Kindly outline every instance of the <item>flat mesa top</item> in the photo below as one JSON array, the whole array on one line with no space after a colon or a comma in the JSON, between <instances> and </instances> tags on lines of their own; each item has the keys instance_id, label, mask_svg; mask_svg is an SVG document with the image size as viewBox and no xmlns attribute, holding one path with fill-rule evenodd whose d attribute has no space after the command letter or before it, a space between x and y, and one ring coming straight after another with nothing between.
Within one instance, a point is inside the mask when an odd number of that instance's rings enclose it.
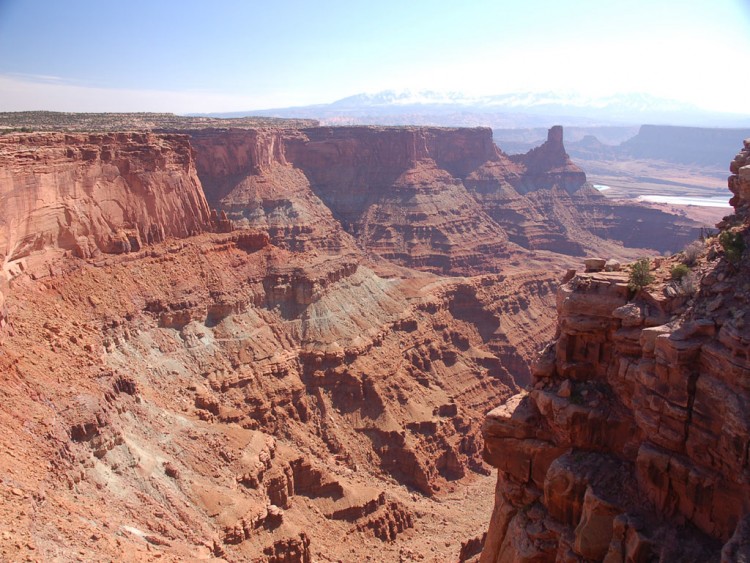
<instances>
[{"instance_id":1,"label":"flat mesa top","mask_svg":"<svg viewBox=\"0 0 750 563\"><path fill-rule=\"evenodd\" d=\"M421 125L322 125L316 119L250 116L234 118L224 118L204 116L184 116L168 113L88 113L37 111L0 112L0 134L37 132L89 133L142 132L168 133L203 130L250 129L264 129L309 130L313 129L347 131L351 130L390 131L483 131L491 133L491 129L487 127L452 127Z\"/></svg>"},{"instance_id":2,"label":"flat mesa top","mask_svg":"<svg viewBox=\"0 0 750 563\"><path fill-rule=\"evenodd\" d=\"M216 128L256 128L265 127L298 128L318 126L318 121L309 119L287 119L267 117L218 118L212 117L181 116L168 113L77 113L37 111L25 112L0 112L0 133L42 131L87 132L140 131L199 129Z\"/></svg>"}]
</instances>

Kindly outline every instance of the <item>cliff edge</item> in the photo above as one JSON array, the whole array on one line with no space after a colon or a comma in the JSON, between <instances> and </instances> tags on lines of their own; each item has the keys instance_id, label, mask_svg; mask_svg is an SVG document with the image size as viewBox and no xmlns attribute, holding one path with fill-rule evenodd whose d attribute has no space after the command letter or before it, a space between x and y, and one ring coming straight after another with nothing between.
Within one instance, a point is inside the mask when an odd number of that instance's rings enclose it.
<instances>
[{"instance_id":1,"label":"cliff edge","mask_svg":"<svg viewBox=\"0 0 750 563\"><path fill-rule=\"evenodd\" d=\"M209 210L196 173L192 150L187 136L141 133L90 134L37 133L0 136L0 258L5 262L11 262L27 256L33 251L52 247L70 251L76 256L87 258L99 252L116 254L138 249L144 244L159 242L168 237L184 237L203 231L209 224Z\"/></svg>"},{"instance_id":2,"label":"cliff edge","mask_svg":"<svg viewBox=\"0 0 750 563\"><path fill-rule=\"evenodd\" d=\"M729 182L735 214L721 223L722 234L671 258L651 261L652 283L634 293L624 272L578 274L558 291L557 306L559 318L556 340L545 349L535 367L532 389L510 399L487 415L484 426L484 459L498 469L495 506L481 562L528 561L739 561L750 557L750 325L746 319L750 306L750 256L744 250L750 234L750 139L732 163ZM675 267L683 263L683 278L678 282Z\"/></svg>"}]
</instances>

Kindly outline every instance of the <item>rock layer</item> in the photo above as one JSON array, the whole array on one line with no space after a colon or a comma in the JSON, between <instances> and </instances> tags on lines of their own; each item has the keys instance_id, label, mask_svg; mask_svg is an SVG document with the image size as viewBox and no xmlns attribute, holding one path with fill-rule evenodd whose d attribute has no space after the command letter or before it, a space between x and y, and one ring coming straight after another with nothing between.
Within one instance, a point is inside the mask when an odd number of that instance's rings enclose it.
<instances>
[{"instance_id":1,"label":"rock layer","mask_svg":"<svg viewBox=\"0 0 750 563\"><path fill-rule=\"evenodd\" d=\"M494 145L490 129L342 127L334 128L315 127L298 130L214 130L190 132L197 152L198 171L211 204L224 208L235 224L268 230L273 242L294 249L337 252L357 242L361 248L401 265L449 275L499 271L512 259L528 254L524 250L547 250L572 255L604 249L612 254L629 255L619 244L635 247L679 248L692 239L697 227L660 211L609 202L587 183L585 173L571 162L564 149L562 127L551 128L547 142L525 155L508 157Z\"/></svg>"},{"instance_id":2,"label":"rock layer","mask_svg":"<svg viewBox=\"0 0 750 563\"><path fill-rule=\"evenodd\" d=\"M7 135L0 138L0 253L6 262L17 260L36 250L51 247L72 251L77 256L88 257L98 252L115 253L137 250L144 244L161 241L168 237L184 237L209 229L209 210L197 176L189 139L183 135L159 135L136 133L101 134L49 134Z\"/></svg>"},{"instance_id":3,"label":"rock layer","mask_svg":"<svg viewBox=\"0 0 750 563\"><path fill-rule=\"evenodd\" d=\"M157 243L143 251L61 269L64 259L43 270L18 271L6 299L11 319L0 358L6 407L0 408L0 445L10 454L0 466L3 521L21 521L43 494L45 506L34 510L35 526L18 525L0 544L6 554L33 550L42 560L75 547L86 559L158 552L170 560L218 557L228 560L303 560L333 553L358 559L370 552L395 561L403 545L414 549L423 542L415 527L438 526L459 486L475 487L487 477L480 456L479 422L497 396L509 396L519 389L508 370L527 371L535 341L551 336L552 322L540 313L552 305L555 281L548 272L449 280L423 275L387 279L379 276L360 258L288 251L273 246L265 233L243 230ZM477 535L479 521L467 515L450 521L463 521L467 537ZM460 540L449 548L441 541L438 557L456 556ZM22 474L13 469L19 458L31 467ZM15 438L30 424L32 434L20 442Z\"/></svg>"},{"instance_id":4,"label":"rock layer","mask_svg":"<svg viewBox=\"0 0 750 563\"><path fill-rule=\"evenodd\" d=\"M82 559L115 559L303 561L335 557L356 560L374 552L384 560L408 559L425 547L422 529L442 538L429 546L438 561L455 557L464 539L477 537L488 472L482 463L479 421L496 400L510 397L531 380L530 362L539 343L552 337L551 309L559 272L550 267L559 256L539 265L511 237L539 245L576 244L569 220L555 200L587 193L582 173L561 156L561 137L553 131L548 145L524 162L510 160L493 146L489 130L397 129L380 128L280 130L261 129L189 131L189 137L171 134L34 135L4 137L3 196L4 266L0 283L2 331L0 433L0 521L13 523L0 536L2 558L52 559L74 553ZM596 491L579 502L582 514L610 514L612 500ZM526 219L512 235L499 221L503 197L510 203L504 225L513 225L513 212ZM569 464L560 463L550 494L562 495ZM548 230L534 196L557 213ZM200 185L220 209L210 215Z\"/></svg>"},{"instance_id":5,"label":"rock layer","mask_svg":"<svg viewBox=\"0 0 750 563\"><path fill-rule=\"evenodd\" d=\"M287 145L302 134L295 130L271 129L258 129L210 130L190 131L191 142L196 152L197 170L207 197L213 207L220 207L237 228L248 226L266 231L274 245L297 251L318 250L333 254L353 250L354 242L344 231L341 224L334 218L329 208L313 193L309 181L301 171L293 166L287 159Z\"/></svg>"},{"instance_id":6,"label":"rock layer","mask_svg":"<svg viewBox=\"0 0 750 563\"><path fill-rule=\"evenodd\" d=\"M484 459L499 469L495 508L481 561L584 561L708 560L737 561L749 556L750 470L748 463L750 386L749 330L745 318L750 307L750 262L746 252L738 259L713 239L691 273L692 285L670 281L669 269L680 257L664 260L654 271L656 282L633 297L625 272L579 274L558 291L558 335L536 364L533 390L515 396L488 414L484 427ZM748 210L750 178L746 174L750 141L734 161L729 182L736 214L721 226L747 241L750 225Z\"/></svg>"}]
</instances>

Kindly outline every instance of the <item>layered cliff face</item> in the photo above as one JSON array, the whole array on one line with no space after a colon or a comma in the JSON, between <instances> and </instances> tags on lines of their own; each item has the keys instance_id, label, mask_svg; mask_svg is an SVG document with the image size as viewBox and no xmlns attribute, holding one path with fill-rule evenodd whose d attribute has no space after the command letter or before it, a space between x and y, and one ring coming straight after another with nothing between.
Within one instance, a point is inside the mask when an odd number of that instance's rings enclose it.
<instances>
[{"instance_id":1,"label":"layered cliff face","mask_svg":"<svg viewBox=\"0 0 750 563\"><path fill-rule=\"evenodd\" d=\"M588 183L584 172L571 161L564 148L562 126L550 128L546 143L524 154L509 157L513 167L510 174L507 166L499 166L495 163L481 167L467 178L467 184L482 207L508 234L511 241L529 249L553 251L575 256L593 253L622 254L623 250L617 248L618 244L631 248L650 248L660 252L677 250L698 237L699 228L694 222L635 204L615 202L604 197Z\"/></svg>"},{"instance_id":2,"label":"layered cliff face","mask_svg":"<svg viewBox=\"0 0 750 563\"><path fill-rule=\"evenodd\" d=\"M517 185L517 190L521 193L533 192L542 189L560 188L569 193L574 193L583 187L586 182L585 173L578 167L572 163L564 148L563 141L563 127L554 125L548 132L548 137L546 142L540 146L532 149L524 155L517 155L510 157L511 161L518 163L523 167L524 173Z\"/></svg>"},{"instance_id":3,"label":"layered cliff face","mask_svg":"<svg viewBox=\"0 0 750 563\"><path fill-rule=\"evenodd\" d=\"M296 130L221 130L190 132L198 155L198 171L210 201L225 210L235 223L268 230L273 242L293 249L334 251L350 248L354 238L361 248L401 265L442 274L463 275L500 270L511 261L528 255L525 250L546 250L571 255L605 251L610 255L631 256L620 244L635 248L677 249L693 238L698 227L666 213L610 203L587 183L584 172L572 163L564 150L561 127L551 128L547 142L527 154L509 158L493 144L490 129L398 128L359 127L315 128Z\"/></svg>"},{"instance_id":4,"label":"layered cliff face","mask_svg":"<svg viewBox=\"0 0 750 563\"><path fill-rule=\"evenodd\" d=\"M399 264L441 273L467 274L501 269L501 265L512 254L519 254L522 250L509 243L507 235L485 212L464 186L462 178L483 162L501 157L483 129L391 128L318 128L304 131L309 139L290 146L291 159L310 179L314 190L356 237L363 247Z\"/></svg>"},{"instance_id":5,"label":"layered cliff face","mask_svg":"<svg viewBox=\"0 0 750 563\"><path fill-rule=\"evenodd\" d=\"M332 254L353 249L354 243L328 209L312 191L308 180L303 173L288 162L286 156L286 145L301 134L295 130L271 129L235 129L190 131L191 141L196 151L197 169L208 199L213 207L222 208L237 228L249 226L265 230L275 245L297 251L322 250Z\"/></svg>"},{"instance_id":6,"label":"layered cliff face","mask_svg":"<svg viewBox=\"0 0 750 563\"><path fill-rule=\"evenodd\" d=\"M570 160L564 148L562 126L550 130L547 142L523 155L508 157L494 145L490 129L386 128L315 128L303 130L308 140L297 136L287 151L289 160L306 173L312 188L364 247L408 266L440 272L471 272L472 263L477 271L508 262L508 258L519 253L516 245L528 250L546 250L571 255L605 251L611 254L629 254L618 245L640 248L677 249L695 238L698 230L694 223L661 212L639 215L640 206L611 203L587 183L585 173ZM662 233L654 238L652 228Z\"/></svg>"},{"instance_id":7,"label":"layered cliff face","mask_svg":"<svg viewBox=\"0 0 750 563\"><path fill-rule=\"evenodd\" d=\"M514 162L495 149L488 130L388 129L377 128L280 130L261 129L188 131L189 137L170 134L40 135L7 137L2 189L5 198L5 264L0 281L0 375L0 449L0 521L9 523L0 534L1 558L160 559L170 561L197 559L277 561L362 560L376 553L380 560L454 560L462 541L477 535L491 506L491 478L481 460L480 421L497 400L512 397L531 380L530 359L555 330L550 312L559 273L550 265L567 259L546 255L541 267L530 252L515 247L512 237L535 244L575 244L570 222L581 216L555 202L587 194L586 184L572 191L572 179L582 177L572 164ZM198 187L229 216L211 218ZM561 138L553 133L541 154L560 154ZM548 229L534 196L556 211ZM513 235L495 217L513 225L512 212L522 219ZM530 189L530 174L541 179L539 189ZM188 235L210 227L218 232Z\"/></svg>"},{"instance_id":8,"label":"layered cliff face","mask_svg":"<svg viewBox=\"0 0 750 563\"><path fill-rule=\"evenodd\" d=\"M457 177L497 153L490 136L472 130L361 128L312 128L303 130L190 132L198 155L198 171L209 199L224 210L236 224L267 230L273 242L295 250L316 250L336 253L354 247L356 239L360 246L398 264L440 273L467 274L500 269L500 264L513 251L522 250L507 244L507 236L480 208Z\"/></svg>"},{"instance_id":9,"label":"layered cliff face","mask_svg":"<svg viewBox=\"0 0 750 563\"><path fill-rule=\"evenodd\" d=\"M161 241L168 237L185 237L205 230L209 224L208 207L198 179L188 138L183 135L158 135L135 133L72 135L50 134L7 135L0 138L0 254L5 262L15 261L36 250L49 247L70 250L78 257L88 257L99 252L116 253L139 249L144 244Z\"/></svg>"},{"instance_id":10,"label":"layered cliff face","mask_svg":"<svg viewBox=\"0 0 750 563\"><path fill-rule=\"evenodd\" d=\"M481 561L609 561L743 560L750 555L750 467L748 463L750 387L749 328L745 318L750 307L750 263L747 252L741 252L749 234L750 140L735 160L729 182L737 215L721 225L727 235L709 240L684 282L670 281L670 268L681 259L680 255L661 261L652 272L657 280L633 297L626 274L578 274L558 292L558 337L545 351L535 369L533 390L516 396L488 414L484 428L484 459L498 468L496 504Z\"/></svg>"}]
</instances>

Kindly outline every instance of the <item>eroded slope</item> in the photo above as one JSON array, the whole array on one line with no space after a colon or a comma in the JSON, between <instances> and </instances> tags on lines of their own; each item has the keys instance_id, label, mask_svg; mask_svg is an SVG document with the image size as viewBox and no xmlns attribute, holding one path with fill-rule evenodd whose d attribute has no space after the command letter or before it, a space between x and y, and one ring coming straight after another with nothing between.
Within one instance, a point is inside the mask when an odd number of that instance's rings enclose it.
<instances>
[{"instance_id":1,"label":"eroded slope","mask_svg":"<svg viewBox=\"0 0 750 563\"><path fill-rule=\"evenodd\" d=\"M419 552L421 530L440 524L458 487L478 487L487 472L480 460L479 420L497 398L519 390L507 367L526 364L533 352L526 335L544 339L553 326L540 314L553 300L553 281L544 273L450 281L435 278L385 279L351 258L290 253L268 244L267 235L244 232L225 235L204 235L93 264L82 261L57 263L53 274L20 272L12 278L1 362L4 375L1 446L10 453L2 467L3 520L14 523L3 541L6 556L34 553L45 559L79 550L84 558L148 558L149 549L176 559L220 557L230 560L282 556L297 560L378 553L394 561L402 548ZM434 558L455 557L461 539L477 534L482 521L472 518L446 533ZM428 498L445 499L446 507L431 504Z\"/></svg>"}]
</instances>

